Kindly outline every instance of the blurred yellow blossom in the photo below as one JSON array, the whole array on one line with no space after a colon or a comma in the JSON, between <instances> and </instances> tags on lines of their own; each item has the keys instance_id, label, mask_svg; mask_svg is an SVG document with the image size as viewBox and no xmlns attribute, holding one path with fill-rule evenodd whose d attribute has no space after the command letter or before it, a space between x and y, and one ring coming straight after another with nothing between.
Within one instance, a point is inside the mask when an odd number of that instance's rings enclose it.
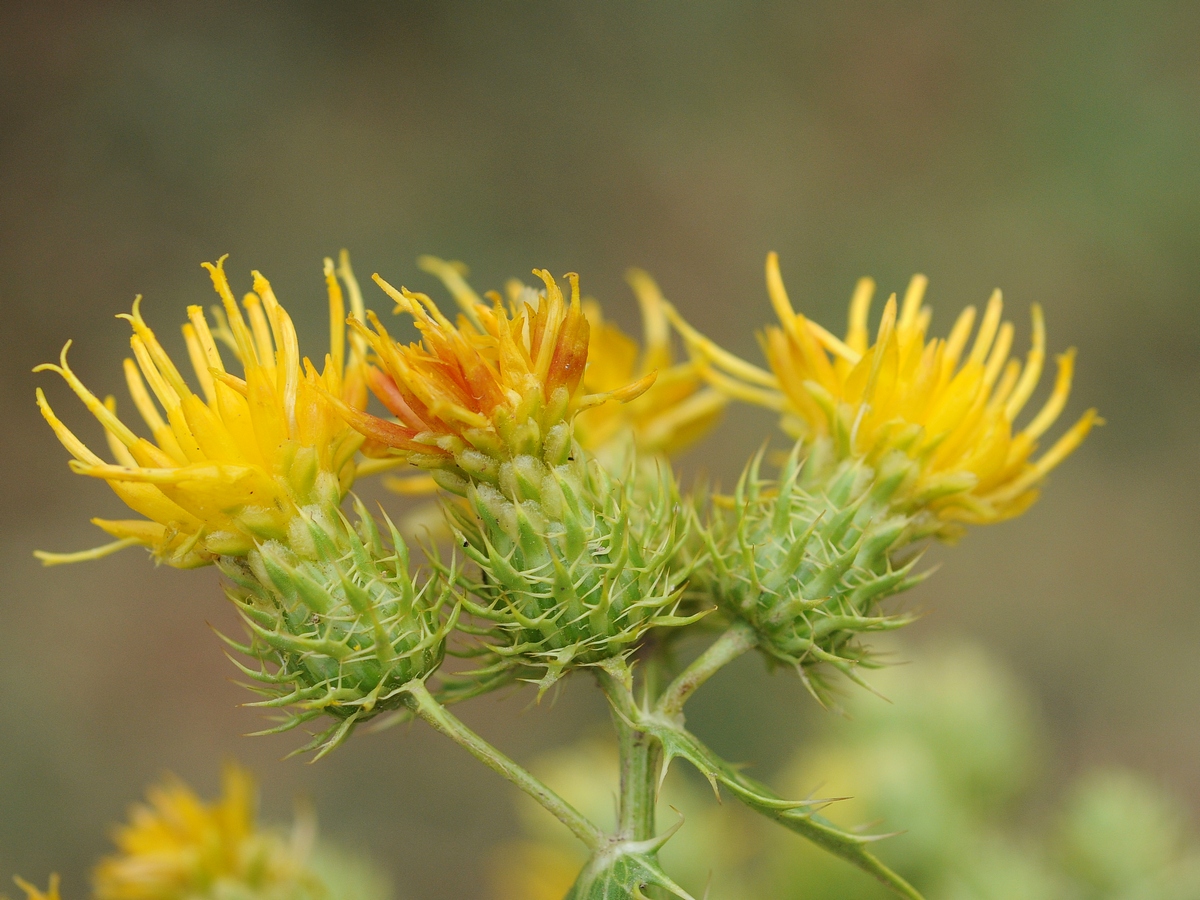
<instances>
[{"instance_id":1,"label":"blurred yellow blossom","mask_svg":"<svg viewBox=\"0 0 1200 900\"><path fill-rule=\"evenodd\" d=\"M725 394L706 386L701 366L692 361L676 363L670 343L671 333L665 310L666 303L656 282L644 270L630 269L626 276L639 302L643 321L644 341L643 347L603 317L599 302L585 299L584 311L592 327L584 384L589 392L609 391L657 372L655 383L642 395L624 404L605 404L582 413L577 420L576 433L583 447L595 451L630 433L635 446L642 451L672 453L681 450L710 431L727 402Z\"/></svg>"},{"instance_id":2,"label":"blurred yellow blossom","mask_svg":"<svg viewBox=\"0 0 1200 900\"><path fill-rule=\"evenodd\" d=\"M49 879L48 889L44 892L19 877L14 878L15 883L26 893L26 900L60 900L59 887L60 880L58 874L52 874Z\"/></svg>"},{"instance_id":3,"label":"blurred yellow blossom","mask_svg":"<svg viewBox=\"0 0 1200 900\"><path fill-rule=\"evenodd\" d=\"M299 827L291 840L259 829L256 820L255 786L249 774L232 763L224 769L222 797L206 804L186 785L172 777L148 792L147 803L132 808L129 823L118 828L114 837L119 852L100 861L94 872L95 900L194 900L241 896L287 900L322 896L320 884L305 863L313 837L312 828Z\"/></svg>"}]
</instances>

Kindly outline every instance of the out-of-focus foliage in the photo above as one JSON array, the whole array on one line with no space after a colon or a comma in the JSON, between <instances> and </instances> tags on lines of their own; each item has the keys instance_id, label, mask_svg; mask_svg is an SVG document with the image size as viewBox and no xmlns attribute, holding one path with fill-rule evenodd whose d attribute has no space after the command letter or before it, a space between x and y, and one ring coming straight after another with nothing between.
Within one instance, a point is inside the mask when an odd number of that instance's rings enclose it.
<instances>
[{"instance_id":1,"label":"out-of-focus foliage","mask_svg":"<svg viewBox=\"0 0 1200 900\"><path fill-rule=\"evenodd\" d=\"M1073 784L1066 798L1045 796L1039 788L1039 764L1046 756L1025 689L977 648L960 646L920 655L921 661L881 672L873 681L891 703L865 695L850 698L847 720L831 723L823 742L794 760L784 778L795 788L820 784L821 795L856 796L828 810L834 820L876 819L905 831L879 845L878 853L933 900L1127 900L1137 897L1200 897L1194 872L1200 861L1200 838L1188 827L1186 814L1153 780L1129 770L1088 771ZM784 900L864 900L887 897L886 891L798 842L772 839L768 849L769 895Z\"/></svg>"},{"instance_id":2,"label":"out-of-focus foliage","mask_svg":"<svg viewBox=\"0 0 1200 900\"><path fill-rule=\"evenodd\" d=\"M320 841L308 861L312 870L327 888L329 900L399 900L387 876L377 861L345 848L342 844Z\"/></svg>"},{"instance_id":3,"label":"out-of-focus foliage","mask_svg":"<svg viewBox=\"0 0 1200 900\"><path fill-rule=\"evenodd\" d=\"M1193 900L1200 897L1200 838L1183 807L1160 783L1128 769L1107 768L1085 771L1062 797L1046 796L1039 787L1045 750L1027 691L977 647L958 645L912 654L920 661L880 671L871 681L887 699L857 691L847 695L846 718L830 719L819 741L794 758L779 776L786 795L843 797L824 812L836 822L875 822L874 831L905 829L875 846L879 856L932 900ZM823 851L746 814L735 804L717 805L705 787L673 776L669 778L660 805L661 816L683 814L686 836L664 848L664 863L698 897L708 884L711 900L769 897L778 900L879 900L892 896L885 888ZM496 900L561 896L582 859L545 814L530 805L521 811L527 838L497 852L493 869ZM547 781L589 813L612 807L608 789L616 758L604 745L588 742L543 758L540 770Z\"/></svg>"},{"instance_id":4,"label":"out-of-focus foliage","mask_svg":"<svg viewBox=\"0 0 1200 900\"><path fill-rule=\"evenodd\" d=\"M1080 881L1080 896L1091 898L1121 898L1125 900L1183 900L1200 897L1200 849L1186 809L1176 795L1130 771L1112 768L1093 771L1084 776L1075 786L1062 818L1061 849L1066 871Z\"/></svg>"}]
</instances>

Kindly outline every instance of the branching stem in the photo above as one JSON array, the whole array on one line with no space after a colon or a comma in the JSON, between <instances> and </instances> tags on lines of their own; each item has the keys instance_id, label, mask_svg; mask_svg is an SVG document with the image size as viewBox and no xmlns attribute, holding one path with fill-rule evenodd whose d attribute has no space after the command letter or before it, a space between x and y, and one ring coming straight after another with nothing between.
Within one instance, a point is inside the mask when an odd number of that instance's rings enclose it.
<instances>
[{"instance_id":1,"label":"branching stem","mask_svg":"<svg viewBox=\"0 0 1200 900\"><path fill-rule=\"evenodd\" d=\"M755 646L757 640L753 629L747 624L739 621L734 624L676 677L662 694L656 705L656 713L673 720L682 714L683 706L693 693L719 670Z\"/></svg>"},{"instance_id":2,"label":"branching stem","mask_svg":"<svg viewBox=\"0 0 1200 900\"><path fill-rule=\"evenodd\" d=\"M656 805L661 748L656 738L633 725L640 717L633 691L632 671L623 660L615 659L607 662L597 669L598 682L609 703L618 739L620 778L618 837L625 840L644 841L656 836Z\"/></svg>"},{"instance_id":3,"label":"branching stem","mask_svg":"<svg viewBox=\"0 0 1200 900\"><path fill-rule=\"evenodd\" d=\"M525 792L556 817L593 851L601 847L607 840L600 830L570 804L533 775L479 736L438 702L421 681L412 681L404 687L411 700L414 712L437 730L453 740L490 768Z\"/></svg>"}]
</instances>

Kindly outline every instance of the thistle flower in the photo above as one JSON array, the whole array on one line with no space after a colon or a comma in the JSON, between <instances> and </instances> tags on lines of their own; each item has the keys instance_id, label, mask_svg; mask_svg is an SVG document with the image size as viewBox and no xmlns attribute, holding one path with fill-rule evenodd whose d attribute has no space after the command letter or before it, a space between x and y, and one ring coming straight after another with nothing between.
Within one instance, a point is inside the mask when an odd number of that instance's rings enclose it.
<instances>
[{"instance_id":1,"label":"thistle flower","mask_svg":"<svg viewBox=\"0 0 1200 900\"><path fill-rule=\"evenodd\" d=\"M347 358L344 299L338 276L346 283L354 313L361 315L362 299L344 251L338 269L325 259L331 330L330 348L320 374L308 359L301 360L292 322L263 275L254 272L254 291L244 297L245 316L236 303L221 261L204 265L222 302L214 331L199 306L191 306L183 330L199 393L193 391L141 315L140 296L126 318L133 326L133 359L125 359L124 372L133 402L154 439L140 437L117 416L113 398L102 401L86 388L67 363L68 341L57 365L47 364L34 369L58 372L103 426L116 464L109 463L92 451L57 417L40 389L36 393L41 412L72 456L71 468L77 473L104 479L127 505L145 519L92 521L118 540L82 554L38 554L48 564L98 558L128 545L148 546L158 560L180 568L208 564L220 555L246 555L259 541L285 539L299 508L313 505L336 506L355 479L355 452L363 440L326 401L332 395L349 408L365 406L365 344L352 335ZM223 342L241 364L244 378L227 372L217 342Z\"/></svg>"},{"instance_id":2,"label":"thistle flower","mask_svg":"<svg viewBox=\"0 0 1200 900\"><path fill-rule=\"evenodd\" d=\"M423 342L405 347L394 342L375 316L372 331L359 327L372 343L380 369L372 370L371 388L400 421L393 424L342 406L346 418L367 436L374 452L385 451L429 470L439 484L467 501L445 504L452 526L481 573L480 579L457 578L480 602L464 600L464 607L485 622L487 664L471 673L462 694L484 691L513 677L538 675L544 689L572 666L589 664L630 651L650 627L690 622L691 618L674 616L683 577L673 558L687 526L671 513L679 499L668 469L629 463L614 478L575 441L572 424L575 415L610 399L633 400L653 384L654 373L614 390L588 395L584 384L590 332L574 274L569 302L549 273L539 269L546 293L522 292L506 307L497 295L491 308L472 300L458 270L438 263L463 309L456 326L427 297L377 281L417 323Z\"/></svg>"},{"instance_id":3,"label":"thistle flower","mask_svg":"<svg viewBox=\"0 0 1200 900\"><path fill-rule=\"evenodd\" d=\"M767 257L767 289L781 325L766 328L762 341L771 371L766 371L726 352L668 311L695 352L709 363L709 381L731 396L781 412L784 431L813 445L824 443L836 459L860 459L874 465L891 453L900 452L919 463L919 475L898 494L895 503L907 512L922 508L937 517L942 537L953 537L961 527L954 523L991 523L1019 515L1035 501L1043 478L1079 445L1100 419L1092 408L1035 460L1037 442L1063 411L1070 389L1074 365L1074 349L1059 356L1055 388L1038 413L1018 432L1014 425L1038 384L1045 357L1045 330L1040 306L1033 306L1033 344L1024 365L1010 357L1014 327L1001 319L1002 303L999 290L989 300L973 343L967 348L977 313L972 306L963 311L946 339L925 340L932 311L922 304L927 279L915 275L900 305L894 296L888 300L873 344L866 325L875 283L866 278L859 281L850 304L849 327L843 341L793 309L783 284L774 252Z\"/></svg>"},{"instance_id":4,"label":"thistle flower","mask_svg":"<svg viewBox=\"0 0 1200 900\"><path fill-rule=\"evenodd\" d=\"M514 302L507 310L497 295L492 306L465 301L457 323L451 322L428 296L393 287L378 276L374 279L397 304L396 311L411 315L423 337L420 343L403 346L392 339L376 315L369 316L373 331L356 320L354 328L372 344L379 367L370 369L370 389L399 421L389 422L353 408L350 404L338 403L347 420L369 440L363 450L372 455L398 458L429 470L441 486L461 495L473 479L497 484L500 463L522 456L533 456L555 466L566 461L572 446L571 421L576 414L611 399L627 401L644 392L653 381L653 374L617 390L587 395L582 384L588 352L589 325L580 302L577 275L569 275L572 296L568 302L550 273L539 269L535 273L545 282L545 296L536 303Z\"/></svg>"},{"instance_id":5,"label":"thistle flower","mask_svg":"<svg viewBox=\"0 0 1200 900\"><path fill-rule=\"evenodd\" d=\"M203 898L254 898L258 900L316 900L327 896L322 884L308 867L307 858L314 837L311 823L298 822L291 840L261 829L256 820L255 787L249 774L234 764L224 769L222 798L212 803L203 802L187 785L173 778L148 791L147 803L132 808L129 822L114 833L118 853L102 860L94 871L95 900L199 900Z\"/></svg>"},{"instance_id":6,"label":"thistle flower","mask_svg":"<svg viewBox=\"0 0 1200 900\"><path fill-rule=\"evenodd\" d=\"M251 638L248 645L225 639L234 649L258 662L258 669L234 662L254 682L250 687L267 698L251 706L290 709L280 725L263 733L282 732L327 713L334 723L300 751L319 748L320 757L341 743L360 722L404 704L403 687L413 679L424 679L442 663L446 637L456 624L458 611L451 585L456 575L451 567L445 580L437 572L423 580L412 570L406 545L389 520L391 547L386 545L367 509L355 498L357 529L339 511L317 511L296 521L287 543L266 541L243 558L223 557L219 566L227 577L226 594L240 612Z\"/></svg>"},{"instance_id":7,"label":"thistle flower","mask_svg":"<svg viewBox=\"0 0 1200 900\"><path fill-rule=\"evenodd\" d=\"M600 303L589 297L582 299L582 309L589 326L588 348L582 384L585 396L602 397L654 376L653 384L637 397L623 403L603 403L582 411L574 420L574 435L583 448L596 454L609 445L624 445L629 436L637 449L645 453L672 453L682 449L710 430L728 398L705 384L700 367L692 361L677 363L672 352L670 329L662 294L649 273L631 268L626 275L640 306L645 340L643 347L604 317ZM423 255L417 265L439 278L464 312L486 307L483 300L466 281L466 268L461 264ZM505 286L511 308L538 307L542 301L537 290L513 278Z\"/></svg>"}]
</instances>

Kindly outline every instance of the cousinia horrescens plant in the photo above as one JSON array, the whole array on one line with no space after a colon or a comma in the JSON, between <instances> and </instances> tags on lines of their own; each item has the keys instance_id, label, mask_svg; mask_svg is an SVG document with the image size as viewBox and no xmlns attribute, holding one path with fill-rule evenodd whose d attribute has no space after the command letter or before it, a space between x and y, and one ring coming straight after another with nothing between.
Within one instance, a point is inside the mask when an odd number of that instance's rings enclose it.
<instances>
[{"instance_id":1,"label":"cousinia horrescens plant","mask_svg":"<svg viewBox=\"0 0 1200 900\"><path fill-rule=\"evenodd\" d=\"M773 253L767 259L767 290L780 322L762 335L768 369L734 357L688 324L642 271L629 273L646 325L643 345L619 332L580 291L578 278L536 270L536 288L514 281L501 293L475 294L461 265L424 256L418 263L445 283L458 310L452 319L428 296L373 279L420 333L419 342L400 344L365 303L344 252L338 265L325 261L332 339L320 369L300 354L292 322L261 274L239 306L220 263L207 266L221 303L211 321L194 305L183 327L193 374L185 379L133 304L131 349L124 368L133 403L154 440L140 436L74 375L66 360L39 368L58 372L104 427L115 463L104 460L71 432L38 390L38 403L80 474L103 479L141 519L97 522L116 542L81 554L40 554L47 564L90 559L136 543L170 566L217 565L247 631L244 642L227 639L266 706L282 715L274 731L319 721L310 749L324 756L366 721L420 717L534 798L585 843L590 855L569 898L688 897L658 862L658 850L680 827L659 828L654 801L670 762L682 758L729 795L913 899L918 892L871 854L872 835L840 829L819 814L825 801L784 798L719 757L685 727L685 701L723 666L751 649L795 672L821 704L838 676L857 681L874 665L868 635L908 621L889 600L921 579L914 565L923 541L956 539L966 526L1009 519L1030 507L1047 473L1081 443L1098 418L1090 410L1039 456L1037 443L1062 413L1070 388L1074 353L1059 355L1057 380L1038 413L1022 416L1043 372L1045 336L1040 308L1034 307L1032 346L1023 364L1010 356L1014 335L996 291L975 328L975 309L964 310L945 339L929 339L924 277L915 276L902 300L888 299L873 338L868 326L873 283L865 278L855 290L844 340L793 310ZM575 671L592 676L611 707L620 760L618 825L606 834L552 790L453 716L448 705L523 680L546 688ZM791 448L754 455L731 495L680 488L669 455L707 431L731 399L776 410ZM399 467L416 471L399 481L401 491L434 493L444 512L447 556L430 543L416 562L401 531L354 500L352 517L342 506L356 477ZM707 648L685 665L678 662L685 634L708 638ZM689 358L673 358L672 330L681 336ZM368 413L368 389L390 415ZM442 669L447 653L466 662Z\"/></svg>"}]
</instances>

